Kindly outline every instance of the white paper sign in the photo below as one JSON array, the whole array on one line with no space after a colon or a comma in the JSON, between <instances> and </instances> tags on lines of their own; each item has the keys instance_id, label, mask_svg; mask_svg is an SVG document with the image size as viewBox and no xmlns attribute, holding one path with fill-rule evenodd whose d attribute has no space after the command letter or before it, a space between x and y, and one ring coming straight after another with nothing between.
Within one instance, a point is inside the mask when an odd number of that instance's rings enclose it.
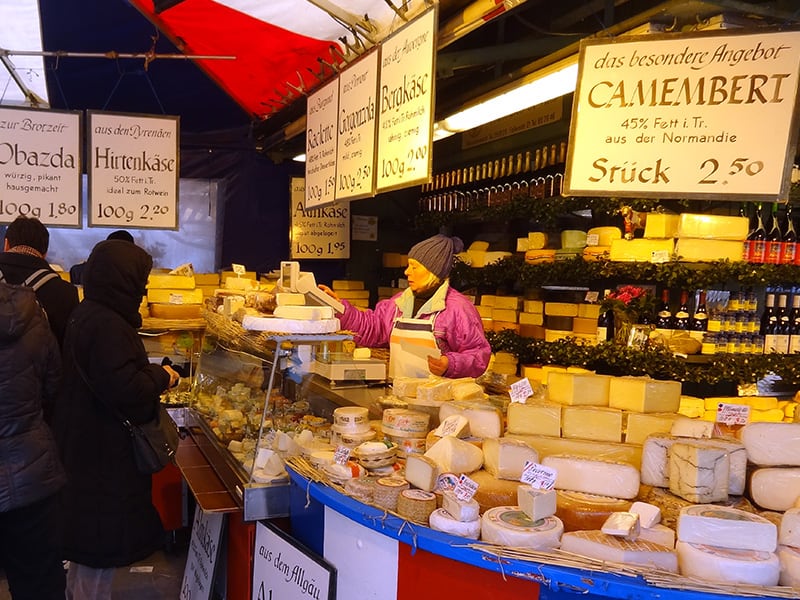
<instances>
[{"instance_id":1,"label":"white paper sign","mask_svg":"<svg viewBox=\"0 0 800 600\"><path fill-rule=\"evenodd\" d=\"M336 203L323 207L309 208L304 204L305 184L303 178L292 178L291 183L290 218L290 257L295 260L304 258L323 259L346 259L350 257L350 210L349 203Z\"/></svg>"},{"instance_id":2,"label":"white paper sign","mask_svg":"<svg viewBox=\"0 0 800 600\"><path fill-rule=\"evenodd\" d=\"M526 460L521 478L521 482L530 484L535 488L548 490L554 488L557 473L555 469L536 463Z\"/></svg>"},{"instance_id":3,"label":"white paper sign","mask_svg":"<svg viewBox=\"0 0 800 600\"><path fill-rule=\"evenodd\" d=\"M434 82L435 78L434 70L437 11L435 6L381 43L378 136L376 190L380 192L409 186L428 180L432 159Z\"/></svg>"},{"instance_id":4,"label":"white paper sign","mask_svg":"<svg viewBox=\"0 0 800 600\"><path fill-rule=\"evenodd\" d=\"M529 380L525 376L519 380L511 384L510 389L510 396L512 402L524 403L528 397L533 396L533 391Z\"/></svg>"},{"instance_id":5,"label":"white paper sign","mask_svg":"<svg viewBox=\"0 0 800 600\"><path fill-rule=\"evenodd\" d=\"M728 425L745 425L749 422L750 409L750 405L740 405L736 404L720 403L717 408L716 422L722 423Z\"/></svg>"},{"instance_id":6,"label":"white paper sign","mask_svg":"<svg viewBox=\"0 0 800 600\"><path fill-rule=\"evenodd\" d=\"M375 49L347 67L339 76L338 155L336 169L337 181L336 200L352 200L374 195L374 167L375 155L377 92L377 81L379 69L379 52Z\"/></svg>"},{"instance_id":7,"label":"white paper sign","mask_svg":"<svg viewBox=\"0 0 800 600\"><path fill-rule=\"evenodd\" d=\"M179 117L130 115L88 111L88 144L87 169L89 176L89 226L160 229L178 229L179 151Z\"/></svg>"},{"instance_id":8,"label":"white paper sign","mask_svg":"<svg viewBox=\"0 0 800 600\"><path fill-rule=\"evenodd\" d=\"M35 217L46 225L81 227L81 115L77 112L64 112L47 110L1 107L0 115L0 223L10 223L19 216Z\"/></svg>"},{"instance_id":9,"label":"white paper sign","mask_svg":"<svg viewBox=\"0 0 800 600\"><path fill-rule=\"evenodd\" d=\"M198 600L211 599L214 574L220 546L225 514L221 513L206 512L196 506L188 554L180 594L180 600Z\"/></svg>"},{"instance_id":10,"label":"white paper sign","mask_svg":"<svg viewBox=\"0 0 800 600\"><path fill-rule=\"evenodd\" d=\"M337 128L339 78L336 77L309 95L307 106L306 155L305 172L305 206L309 208L332 203L335 199L336 186Z\"/></svg>"},{"instance_id":11,"label":"white paper sign","mask_svg":"<svg viewBox=\"0 0 800 600\"><path fill-rule=\"evenodd\" d=\"M457 483L453 491L457 498L462 501L467 501L471 500L477 491L479 486L479 484L464 474L461 474Z\"/></svg>"},{"instance_id":12,"label":"white paper sign","mask_svg":"<svg viewBox=\"0 0 800 600\"><path fill-rule=\"evenodd\" d=\"M253 561L253 571L252 600L331 600L335 597L336 573L334 567L270 523L260 521L256 523L255 554Z\"/></svg>"},{"instance_id":13,"label":"white paper sign","mask_svg":"<svg viewBox=\"0 0 800 600\"><path fill-rule=\"evenodd\" d=\"M369 241L377 241L378 221L378 216L353 215L351 224L352 240Z\"/></svg>"},{"instance_id":14,"label":"white paper sign","mask_svg":"<svg viewBox=\"0 0 800 600\"><path fill-rule=\"evenodd\" d=\"M800 31L739 32L727 30L714 32L621 37L613 40L585 40L581 46L578 82L574 103L563 195L596 195L607 193L619 196L670 198L719 198L725 194L738 200L774 200L787 197L797 137L797 101L800 60Z\"/></svg>"}]
</instances>

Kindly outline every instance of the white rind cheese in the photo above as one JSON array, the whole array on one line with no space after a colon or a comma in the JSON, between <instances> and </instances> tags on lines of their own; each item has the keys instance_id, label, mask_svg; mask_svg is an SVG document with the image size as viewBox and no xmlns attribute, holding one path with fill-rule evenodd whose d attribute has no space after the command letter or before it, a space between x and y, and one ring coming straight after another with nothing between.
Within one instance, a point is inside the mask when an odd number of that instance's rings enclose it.
<instances>
[{"instance_id":1,"label":"white rind cheese","mask_svg":"<svg viewBox=\"0 0 800 600\"><path fill-rule=\"evenodd\" d=\"M412 485L420 489L427 491L433 491L436 486L437 479L441 471L438 465L434 460L423 455L415 454L410 454L406 456L405 473L405 479Z\"/></svg>"},{"instance_id":2,"label":"white rind cheese","mask_svg":"<svg viewBox=\"0 0 800 600\"><path fill-rule=\"evenodd\" d=\"M728 484L730 468L729 458L725 449L720 447L706 446L678 442L672 445L669 452L669 488L672 493L691 502L698 503L708 503L726 501L728 496Z\"/></svg>"},{"instance_id":3,"label":"white rind cheese","mask_svg":"<svg viewBox=\"0 0 800 600\"><path fill-rule=\"evenodd\" d=\"M800 508L793 507L786 510L781 520L779 527L779 533L778 542L780 545L789 546L800 548Z\"/></svg>"},{"instance_id":4,"label":"white rind cheese","mask_svg":"<svg viewBox=\"0 0 800 600\"><path fill-rule=\"evenodd\" d=\"M784 512L793 507L800 496L800 468L794 467L766 467L755 469L752 473L750 479L750 495L754 503L764 509Z\"/></svg>"},{"instance_id":5,"label":"white rind cheese","mask_svg":"<svg viewBox=\"0 0 800 600\"><path fill-rule=\"evenodd\" d=\"M551 550L558 547L563 531L563 525L557 517L553 516L537 521L532 520L516 506L499 506L487 510L483 515L481 521L481 532L482 540L486 542L508 546L533 548L539 550Z\"/></svg>"},{"instance_id":6,"label":"white rind cheese","mask_svg":"<svg viewBox=\"0 0 800 600\"><path fill-rule=\"evenodd\" d=\"M800 466L800 423L779 423L757 422L748 424L741 430L741 439L746 449L749 460L754 464L761 466Z\"/></svg>"},{"instance_id":7,"label":"white rind cheese","mask_svg":"<svg viewBox=\"0 0 800 600\"><path fill-rule=\"evenodd\" d=\"M450 514L456 520L465 522L470 521L474 521L480 518L480 507L477 501L473 499L467 500L460 500L452 490L445 490L442 495L442 508Z\"/></svg>"},{"instance_id":8,"label":"white rind cheese","mask_svg":"<svg viewBox=\"0 0 800 600\"><path fill-rule=\"evenodd\" d=\"M520 508L531 520L537 521L556 514L557 507L557 494L555 490L545 490L535 488L528 484L520 484L517 489L517 504Z\"/></svg>"},{"instance_id":9,"label":"white rind cheese","mask_svg":"<svg viewBox=\"0 0 800 600\"><path fill-rule=\"evenodd\" d=\"M470 443L451 436L447 436L438 440L424 455L436 462L442 472L450 472L458 474L476 471L481 468L483 461L483 453L481 449Z\"/></svg>"},{"instance_id":10,"label":"white rind cheese","mask_svg":"<svg viewBox=\"0 0 800 600\"><path fill-rule=\"evenodd\" d=\"M541 461L543 465L555 469L557 473L555 485L556 489L568 490L606 496L628 499L634 499L639 491L640 477L639 470L630 464L564 455L550 455Z\"/></svg>"},{"instance_id":11,"label":"white rind cheese","mask_svg":"<svg viewBox=\"0 0 800 600\"><path fill-rule=\"evenodd\" d=\"M674 573L678 573L678 557L674 551L664 546L645 541L636 540L632 541L619 537L608 535L596 530L567 532L561 538L561 550L614 563L651 567Z\"/></svg>"},{"instance_id":12,"label":"white rind cheese","mask_svg":"<svg viewBox=\"0 0 800 600\"><path fill-rule=\"evenodd\" d=\"M430 515L429 524L432 529L453 535L470 539L476 540L480 537L481 529L481 521L479 518L469 521L465 521L454 518L450 513L443 508L434 510Z\"/></svg>"},{"instance_id":13,"label":"white rind cheese","mask_svg":"<svg viewBox=\"0 0 800 600\"><path fill-rule=\"evenodd\" d=\"M714 546L706 544L678 541L676 545L680 568L680 572L684 575L712 582L735 584L746 584L766 586L778 585L780 573L780 563L778 557L774 552L734 549Z\"/></svg>"},{"instance_id":14,"label":"white rind cheese","mask_svg":"<svg viewBox=\"0 0 800 600\"><path fill-rule=\"evenodd\" d=\"M695 544L707 544L712 540L714 546L742 550L761 551L771 553L777 548L777 528L774 523L758 515L741 510L722 506L708 505L692 505L681 509L678 519L677 530L678 540Z\"/></svg>"},{"instance_id":15,"label":"white rind cheese","mask_svg":"<svg viewBox=\"0 0 800 600\"><path fill-rule=\"evenodd\" d=\"M796 588L800 588L800 548L788 546L779 546L777 553L780 563L780 573L779 584L783 586L788 586Z\"/></svg>"},{"instance_id":16,"label":"white rind cheese","mask_svg":"<svg viewBox=\"0 0 800 600\"><path fill-rule=\"evenodd\" d=\"M539 456L536 450L524 442L519 440L508 438L488 438L483 440L482 448L483 454L483 468L497 478L519 481L527 461L534 463L539 463Z\"/></svg>"}]
</instances>

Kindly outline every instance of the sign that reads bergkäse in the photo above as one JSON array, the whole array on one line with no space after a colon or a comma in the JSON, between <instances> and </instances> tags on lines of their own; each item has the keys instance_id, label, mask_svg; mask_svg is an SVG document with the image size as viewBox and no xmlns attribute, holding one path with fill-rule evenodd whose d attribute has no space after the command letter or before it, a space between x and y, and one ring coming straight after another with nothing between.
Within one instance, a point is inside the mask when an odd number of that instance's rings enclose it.
<instances>
[{"instance_id":1,"label":"sign that reads bergk\u00e4se","mask_svg":"<svg viewBox=\"0 0 800 600\"><path fill-rule=\"evenodd\" d=\"M563 195L603 195L669 198L692 198L713 199L731 195L743 200L774 200L787 197L798 128L797 112L798 72L800 68L800 32L794 31L722 32L619 37L613 40L587 40L581 43L578 83L574 102Z\"/></svg>"}]
</instances>

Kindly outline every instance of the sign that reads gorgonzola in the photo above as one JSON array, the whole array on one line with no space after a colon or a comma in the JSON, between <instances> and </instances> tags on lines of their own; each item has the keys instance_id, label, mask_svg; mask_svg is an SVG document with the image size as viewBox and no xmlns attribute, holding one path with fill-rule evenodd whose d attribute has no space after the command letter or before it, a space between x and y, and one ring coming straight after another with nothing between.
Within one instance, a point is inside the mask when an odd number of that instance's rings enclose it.
<instances>
[{"instance_id":1,"label":"sign that reads gorgonzola","mask_svg":"<svg viewBox=\"0 0 800 600\"><path fill-rule=\"evenodd\" d=\"M94 112L88 114L88 131L89 217L88 222L90 226L158 229L178 229L179 147L179 117L149 116Z\"/></svg>"}]
</instances>

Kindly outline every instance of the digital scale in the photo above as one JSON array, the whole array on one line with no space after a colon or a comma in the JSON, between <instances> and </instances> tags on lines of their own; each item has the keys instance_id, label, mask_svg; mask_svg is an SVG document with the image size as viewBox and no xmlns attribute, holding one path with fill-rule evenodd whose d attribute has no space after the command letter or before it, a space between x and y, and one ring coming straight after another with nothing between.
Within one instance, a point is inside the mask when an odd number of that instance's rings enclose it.
<instances>
[{"instance_id":1,"label":"digital scale","mask_svg":"<svg viewBox=\"0 0 800 600\"><path fill-rule=\"evenodd\" d=\"M343 353L330 353L325 357L317 357L313 363L313 372L327 379L333 384L365 384L382 382L386 380L386 364L384 360L371 358L367 359L353 359L351 354Z\"/></svg>"}]
</instances>

